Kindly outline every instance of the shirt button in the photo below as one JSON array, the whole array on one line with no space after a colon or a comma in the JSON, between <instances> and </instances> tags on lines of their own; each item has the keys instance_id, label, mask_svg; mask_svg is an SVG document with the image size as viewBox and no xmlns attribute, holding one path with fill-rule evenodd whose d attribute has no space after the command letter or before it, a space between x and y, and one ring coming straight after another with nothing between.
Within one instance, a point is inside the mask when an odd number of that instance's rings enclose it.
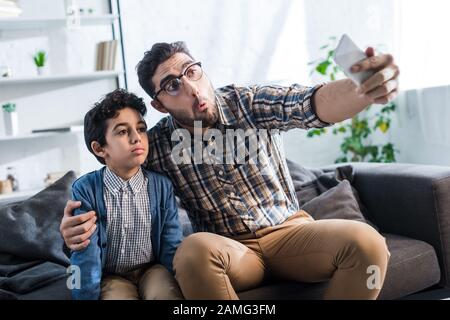
<instances>
[{"instance_id":1,"label":"shirt button","mask_svg":"<svg viewBox=\"0 0 450 320\"><path fill-rule=\"evenodd\" d=\"M233 193L232 191L230 194L231 197L234 197L235 195L234 191Z\"/></svg>"},{"instance_id":2,"label":"shirt button","mask_svg":"<svg viewBox=\"0 0 450 320\"><path fill-rule=\"evenodd\" d=\"M124 224L124 228L128 228L128 224Z\"/></svg>"},{"instance_id":3,"label":"shirt button","mask_svg":"<svg viewBox=\"0 0 450 320\"><path fill-rule=\"evenodd\" d=\"M125 250L123 249L122 248L121 253L124 254Z\"/></svg>"},{"instance_id":4,"label":"shirt button","mask_svg":"<svg viewBox=\"0 0 450 320\"><path fill-rule=\"evenodd\" d=\"M218 173L220 173L218 174L222 176L223 175L223 171L221 169Z\"/></svg>"}]
</instances>

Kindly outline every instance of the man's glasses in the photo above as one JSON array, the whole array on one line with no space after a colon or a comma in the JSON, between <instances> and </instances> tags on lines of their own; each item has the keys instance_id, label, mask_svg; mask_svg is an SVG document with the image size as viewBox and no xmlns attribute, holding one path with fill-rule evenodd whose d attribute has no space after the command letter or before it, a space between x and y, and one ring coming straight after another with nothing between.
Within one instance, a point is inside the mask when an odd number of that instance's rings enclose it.
<instances>
[{"instance_id":1,"label":"man's glasses","mask_svg":"<svg viewBox=\"0 0 450 320\"><path fill-rule=\"evenodd\" d=\"M160 90L157 91L153 98L156 99L159 94L164 90L168 95L173 96L177 96L180 92L182 85L181 77L185 76L192 81L198 81L202 77L203 73L201 66L201 62L195 62L186 67L186 68L180 75L171 79L167 81L162 84Z\"/></svg>"}]
</instances>

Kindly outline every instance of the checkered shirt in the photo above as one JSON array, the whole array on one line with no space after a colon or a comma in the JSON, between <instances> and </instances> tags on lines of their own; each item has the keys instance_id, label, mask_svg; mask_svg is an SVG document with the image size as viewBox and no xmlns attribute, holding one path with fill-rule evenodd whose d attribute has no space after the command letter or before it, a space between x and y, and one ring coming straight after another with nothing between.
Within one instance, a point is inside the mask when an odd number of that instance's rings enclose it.
<instances>
[{"instance_id":1,"label":"checkered shirt","mask_svg":"<svg viewBox=\"0 0 450 320\"><path fill-rule=\"evenodd\" d=\"M151 236L151 224L150 201L148 190L148 179L140 168L137 174L126 182L107 167L104 174L104 197L107 214L107 246L106 271L112 273L125 273L138 268L152 261L153 255Z\"/></svg>"}]
</instances>

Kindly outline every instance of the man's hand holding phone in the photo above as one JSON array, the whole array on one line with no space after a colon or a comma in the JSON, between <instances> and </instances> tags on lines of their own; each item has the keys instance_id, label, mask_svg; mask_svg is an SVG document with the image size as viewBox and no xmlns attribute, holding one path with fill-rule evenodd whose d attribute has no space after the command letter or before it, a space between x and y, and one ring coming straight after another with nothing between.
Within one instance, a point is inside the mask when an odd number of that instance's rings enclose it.
<instances>
[{"instance_id":1,"label":"man's hand holding phone","mask_svg":"<svg viewBox=\"0 0 450 320\"><path fill-rule=\"evenodd\" d=\"M344 72L358 87L358 93L367 97L374 103L379 104L385 104L394 99L398 93L398 77L400 73L398 66L394 64L393 56L389 54L385 54L375 55L375 50L371 47L367 48L365 52L358 48L354 43L347 35L343 35L335 51L334 60L340 66Z\"/></svg>"}]
</instances>

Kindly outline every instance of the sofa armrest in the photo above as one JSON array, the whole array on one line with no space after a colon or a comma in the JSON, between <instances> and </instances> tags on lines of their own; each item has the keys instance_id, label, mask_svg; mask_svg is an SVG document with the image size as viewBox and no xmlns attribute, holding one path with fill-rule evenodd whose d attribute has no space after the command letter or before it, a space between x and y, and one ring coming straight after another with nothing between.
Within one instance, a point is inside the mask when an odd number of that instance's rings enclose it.
<instances>
[{"instance_id":1,"label":"sofa armrest","mask_svg":"<svg viewBox=\"0 0 450 320\"><path fill-rule=\"evenodd\" d=\"M436 251L441 269L441 284L450 288L450 167L431 166L411 164L385 164L363 163L352 163L354 170L354 178L353 185L358 191L362 202L366 207L369 215L369 219L379 227L381 232L397 234L424 241L432 245Z\"/></svg>"}]
</instances>

